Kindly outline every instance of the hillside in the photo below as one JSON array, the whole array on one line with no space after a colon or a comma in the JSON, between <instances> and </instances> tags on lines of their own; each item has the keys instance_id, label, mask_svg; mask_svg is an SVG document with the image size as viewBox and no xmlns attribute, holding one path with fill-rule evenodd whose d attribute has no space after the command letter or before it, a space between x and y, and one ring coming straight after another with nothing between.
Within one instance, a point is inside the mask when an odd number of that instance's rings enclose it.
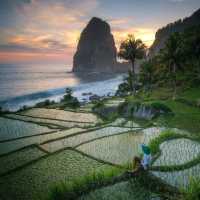
<instances>
[{"instance_id":1,"label":"hillside","mask_svg":"<svg viewBox=\"0 0 200 200\"><path fill-rule=\"evenodd\" d=\"M167 39L169 38L170 34L174 33L175 32L182 32L186 29L193 26L200 25L200 9L198 9L198 10L191 15L191 16L184 19L180 19L174 22L169 24L162 28L157 31L155 36L155 40L153 44L150 49L150 55L152 56L159 52L159 50L163 48Z\"/></svg>"}]
</instances>

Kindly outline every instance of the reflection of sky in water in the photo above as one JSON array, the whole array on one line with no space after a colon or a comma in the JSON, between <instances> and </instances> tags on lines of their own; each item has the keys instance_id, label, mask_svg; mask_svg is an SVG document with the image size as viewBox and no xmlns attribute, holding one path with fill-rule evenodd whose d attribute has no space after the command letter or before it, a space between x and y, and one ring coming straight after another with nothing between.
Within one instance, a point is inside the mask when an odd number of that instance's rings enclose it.
<instances>
[{"instance_id":1,"label":"reflection of sky in water","mask_svg":"<svg viewBox=\"0 0 200 200\"><path fill-rule=\"evenodd\" d=\"M98 130L92 131L82 134L68 138L66 138L52 142L42 145L44 148L51 152L53 152L66 147L74 147L81 144L89 141L95 139L105 136L112 135L114 135L118 133L126 132L130 130L129 128L113 127L107 127Z\"/></svg>"},{"instance_id":2,"label":"reflection of sky in water","mask_svg":"<svg viewBox=\"0 0 200 200\"><path fill-rule=\"evenodd\" d=\"M186 139L175 139L175 140L164 142L161 146L162 153L160 157L158 158L154 164L155 166L162 165L160 166L167 165L178 165L186 163L190 161L198 156L200 152L200 144L194 141L193 141ZM192 167L191 168L179 171L169 172L153 172L154 175L158 176L168 183L174 186L179 187L187 187L191 178L200 178L200 164L197 165Z\"/></svg>"},{"instance_id":3,"label":"reflection of sky in water","mask_svg":"<svg viewBox=\"0 0 200 200\"><path fill-rule=\"evenodd\" d=\"M160 133L160 129L158 128L149 128L142 132L134 133L136 132L119 135L118 135L98 140L95 141L87 144L85 144L77 148L80 150L95 157L114 163L119 164L124 164L132 161L133 157L142 153L140 147L140 143L144 143L148 144L149 141Z\"/></svg>"},{"instance_id":4,"label":"reflection of sky in water","mask_svg":"<svg viewBox=\"0 0 200 200\"><path fill-rule=\"evenodd\" d=\"M165 142L160 145L162 152L161 156L156 160L154 164L155 166L159 165L178 165L183 164L190 161L195 158L200 154L200 145L198 142L192 141L188 139L173 139L175 140L167 141Z\"/></svg>"},{"instance_id":5,"label":"reflection of sky in water","mask_svg":"<svg viewBox=\"0 0 200 200\"><path fill-rule=\"evenodd\" d=\"M6 142L0 144L0 154L8 153L8 152L16 150L21 148L24 147L34 144L39 144L44 142L48 140L55 139L57 138L66 136L70 134L76 133L82 131L82 129L77 128L73 128L65 131L62 131L54 133L47 134L41 135L36 135L33 137L28 137L23 139Z\"/></svg>"},{"instance_id":6,"label":"reflection of sky in water","mask_svg":"<svg viewBox=\"0 0 200 200\"><path fill-rule=\"evenodd\" d=\"M0 71L1 69L0 78L0 100L2 100L11 97L23 95L37 92L52 89L68 86L74 86L80 83L80 79L73 74L66 72L70 70L66 66L62 65L22 65L18 66L12 65L0 65Z\"/></svg>"},{"instance_id":7,"label":"reflection of sky in water","mask_svg":"<svg viewBox=\"0 0 200 200\"><path fill-rule=\"evenodd\" d=\"M195 166L185 170L170 172L153 172L154 175L158 176L168 183L169 184L170 184L177 187L187 187L191 178L195 178L196 179L200 178L200 164L199 164Z\"/></svg>"},{"instance_id":8,"label":"reflection of sky in water","mask_svg":"<svg viewBox=\"0 0 200 200\"><path fill-rule=\"evenodd\" d=\"M122 76L118 76L111 74L99 74L93 73L89 75L82 74L76 75L72 73L66 73L70 71L66 66L45 65L46 66L36 65L33 66L29 65L25 66L25 65L18 66L10 65L0 65L0 104L3 108L12 110L16 110L25 105L31 106L38 102L43 101L47 99L58 101L63 97L66 87L72 87L74 92L74 96L78 97L80 101L81 100L88 100L88 96L82 96L82 93L90 92L101 95L105 95L109 93L113 94L116 90L119 83L123 80Z\"/></svg>"},{"instance_id":9,"label":"reflection of sky in water","mask_svg":"<svg viewBox=\"0 0 200 200\"><path fill-rule=\"evenodd\" d=\"M53 131L47 127L38 125L36 124L24 122L23 121L13 120L5 118L0 118L0 141L10 139L26 136L28 136L40 134L46 132L48 132Z\"/></svg>"}]
</instances>

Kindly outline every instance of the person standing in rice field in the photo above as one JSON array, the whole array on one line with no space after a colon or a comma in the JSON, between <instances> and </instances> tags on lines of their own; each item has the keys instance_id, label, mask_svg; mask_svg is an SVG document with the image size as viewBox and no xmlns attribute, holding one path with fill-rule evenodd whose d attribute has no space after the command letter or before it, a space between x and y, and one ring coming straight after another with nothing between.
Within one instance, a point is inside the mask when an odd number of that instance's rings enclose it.
<instances>
[{"instance_id":1,"label":"person standing in rice field","mask_svg":"<svg viewBox=\"0 0 200 200\"><path fill-rule=\"evenodd\" d=\"M151 153L150 149L147 145L143 144L141 144L141 148L143 153L143 157L142 158L138 157L134 157L133 164L133 171L143 170L147 170L149 167L151 163Z\"/></svg>"}]
</instances>

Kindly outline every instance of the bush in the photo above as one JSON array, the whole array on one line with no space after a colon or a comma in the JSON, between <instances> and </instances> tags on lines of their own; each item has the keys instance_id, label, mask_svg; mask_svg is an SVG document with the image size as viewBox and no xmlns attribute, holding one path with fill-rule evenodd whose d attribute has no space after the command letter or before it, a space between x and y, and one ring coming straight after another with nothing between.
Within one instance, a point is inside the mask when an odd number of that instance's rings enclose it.
<instances>
[{"instance_id":1,"label":"bush","mask_svg":"<svg viewBox=\"0 0 200 200\"><path fill-rule=\"evenodd\" d=\"M197 179L191 178L189 185L186 189L183 190L184 195L183 196L183 200L199 200L200 198L200 179Z\"/></svg>"},{"instance_id":2,"label":"bush","mask_svg":"<svg viewBox=\"0 0 200 200\"><path fill-rule=\"evenodd\" d=\"M66 93L61 101L62 103L63 101L63 106L62 106L63 108L68 107L75 109L76 108L80 107L80 103L77 98L72 96L72 90L70 88L66 88L66 92L65 90Z\"/></svg>"},{"instance_id":3,"label":"bush","mask_svg":"<svg viewBox=\"0 0 200 200\"><path fill-rule=\"evenodd\" d=\"M29 107L25 105L21 107L20 108L18 111L19 112L24 111L32 107Z\"/></svg>"},{"instance_id":4,"label":"bush","mask_svg":"<svg viewBox=\"0 0 200 200\"><path fill-rule=\"evenodd\" d=\"M128 95L130 91L130 87L129 87L128 83L124 82L119 85L117 90L115 94L117 96L123 96L121 97Z\"/></svg>"},{"instance_id":5,"label":"bush","mask_svg":"<svg viewBox=\"0 0 200 200\"><path fill-rule=\"evenodd\" d=\"M161 113L172 113L172 110L164 104L163 104L159 102L154 102L150 104L150 106Z\"/></svg>"},{"instance_id":6,"label":"bush","mask_svg":"<svg viewBox=\"0 0 200 200\"><path fill-rule=\"evenodd\" d=\"M43 107L51 105L55 103L55 101L50 101L48 98L47 100L40 102L36 104L36 107Z\"/></svg>"},{"instance_id":7,"label":"bush","mask_svg":"<svg viewBox=\"0 0 200 200\"><path fill-rule=\"evenodd\" d=\"M0 106L0 115L6 114L10 112L7 110L3 110L2 106L1 108Z\"/></svg>"},{"instance_id":8,"label":"bush","mask_svg":"<svg viewBox=\"0 0 200 200\"><path fill-rule=\"evenodd\" d=\"M98 100L100 101L96 101L92 102L94 103L94 107L93 105L92 109L94 112L97 111L97 110L102 108L105 107L104 101L102 100Z\"/></svg>"}]
</instances>

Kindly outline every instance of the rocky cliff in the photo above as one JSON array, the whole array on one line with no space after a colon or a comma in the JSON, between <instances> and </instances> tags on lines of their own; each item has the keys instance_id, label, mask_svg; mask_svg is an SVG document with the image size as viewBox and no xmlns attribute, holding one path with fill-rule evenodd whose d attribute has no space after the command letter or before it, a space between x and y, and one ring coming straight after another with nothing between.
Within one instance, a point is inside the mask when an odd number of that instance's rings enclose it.
<instances>
[{"instance_id":1,"label":"rocky cliff","mask_svg":"<svg viewBox=\"0 0 200 200\"><path fill-rule=\"evenodd\" d=\"M112 34L110 28L109 24L102 20L98 18L94 17L89 22L85 28L82 32L80 36L80 39L78 43L77 50L74 56L73 61L73 71L76 72L91 72L95 71L100 72L110 72L115 71L115 67L117 63L116 58L116 53L117 55L114 39Z\"/></svg>"},{"instance_id":2,"label":"rocky cliff","mask_svg":"<svg viewBox=\"0 0 200 200\"><path fill-rule=\"evenodd\" d=\"M173 23L171 23L166 26L162 28L157 31L155 36L155 40L152 46L151 47L149 52L150 56L152 56L159 52L159 50L163 48L165 45L166 40L169 38L170 34L171 34L175 32L181 32L188 28L192 26L200 25L200 9L199 9L189 17L186 18L182 20L181 19Z\"/></svg>"}]
</instances>

